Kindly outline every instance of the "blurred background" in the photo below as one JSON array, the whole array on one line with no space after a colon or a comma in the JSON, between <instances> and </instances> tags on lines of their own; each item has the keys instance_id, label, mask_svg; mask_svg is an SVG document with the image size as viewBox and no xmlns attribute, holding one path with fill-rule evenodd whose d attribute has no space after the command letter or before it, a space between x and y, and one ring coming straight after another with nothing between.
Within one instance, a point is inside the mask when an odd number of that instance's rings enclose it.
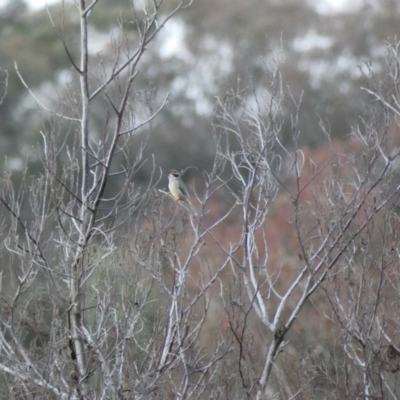
<instances>
[{"instance_id":1,"label":"blurred background","mask_svg":"<svg viewBox=\"0 0 400 400\"><path fill-rule=\"evenodd\" d=\"M318 124L322 121L336 140L346 140L351 124L357 124L367 94L360 89L365 73L381 74L385 56L385 42L398 35L400 23L400 2L393 0L218 0L197 1L170 20L155 42L150 45L142 63L136 89L150 87L156 107L169 92L169 102L158 117L135 138L137 143L149 137L145 157L154 156L155 164L164 170L194 166L200 171L209 169L215 152L211 130L216 96L222 97L230 90L236 91L250 89L260 94L267 85L265 71L271 63L279 62L284 85L297 102L302 96L299 124L301 145L314 149L324 145L325 139ZM39 167L37 146L43 124L49 124L49 115L38 107L22 85L15 71L14 62L32 90L45 105L63 104L71 93L74 72L57 33L49 19L49 13L59 29L64 21L62 32L73 58L79 59L78 20L73 2L65 2L65 14L61 14L61 2L48 2L48 11L44 2L33 0L2 0L0 12L0 81L4 82L5 70L9 75L8 92L0 108L0 165L12 169L16 177L23 170L26 158L34 170ZM112 58L114 49L111 40L116 38L122 26L134 37L137 29L132 21L132 1L114 0L111 5L100 0L90 18L91 61L98 64ZM95 105L91 115L92 133L104 130L103 111ZM292 134L290 120L293 103L288 101L286 105L287 117L284 139L289 141ZM145 181L152 168L150 162L136 178ZM164 13L174 7L174 1L165 0ZM193 169L188 171L188 176L197 172Z\"/></svg>"},{"instance_id":2,"label":"blurred background","mask_svg":"<svg viewBox=\"0 0 400 400\"><path fill-rule=\"evenodd\" d=\"M213 130L217 100L232 91L252 100L256 97L263 98L270 88L270 73L278 63L286 96L282 111L284 122L282 139L289 148L293 140L292 120L296 102L301 102L296 134L300 130L299 146L307 157L326 160L327 139L321 128L321 123L329 131L339 153L356 152L355 144L347 143L352 126L359 124L368 94L359 87L369 85L372 77L378 82L385 73L386 42L393 40L400 32L400 0L194 0L193 4L171 19L148 48L139 67L140 72L135 82L135 100L131 104L134 117L127 126L143 119L144 110L156 110L168 94L169 100L158 116L133 136L131 152L134 158L141 144L147 142L143 157L151 160L133 178L144 188L154 167L163 173L172 168L181 169L192 166L184 176L188 182L202 181L202 172L212 169L215 152ZM62 142L75 134L73 124L64 123L37 104L21 82L15 68L16 64L21 75L42 104L50 109L79 114L79 91L77 77L60 39L61 34L75 62L79 63L79 21L74 3L65 1L63 10L59 1L45 3L37 0L1 0L0 5L0 99L4 92L4 83L8 73L8 91L0 107L0 170L11 169L15 184L22 180L27 162L30 168L28 174L34 176L42 170L41 162L42 130L53 133ZM132 51L137 35L137 26L134 20L133 4L139 9L146 0L99 1L90 16L90 60L93 73L92 89L98 86L115 55L115 43L126 38ZM265 238L271 250L268 261L271 267L276 266L284 287L299 271L298 241L290 215L292 205L288 196L280 195L271 208L265 226ZM317 349L315 339L321 340L334 333L331 322L321 314L317 320L314 306L301 311L306 318L296 321L297 330L289 340L304 344L298 349ZM90 118L91 140L99 140L112 125L107 119L104 100L96 99L92 105ZM238 216L233 213L214 233L228 247L241 233L237 226ZM211 268L218 268L220 250L210 238L204 251L212 261ZM224 202L219 200L213 197L213 214L206 214L210 221L216 221L223 212ZM212 305L215 309L213 319L215 326L220 322L223 306ZM164 0L162 14L166 15L176 4L176 0ZM265 333L259 326L255 341L265 346ZM313 298L322 309L326 304L321 293L316 293ZM213 338L212 329L218 330L220 326L208 328L210 343ZM309 334L310 318L315 320L313 333ZM168 181L164 175L159 185L166 187ZM65 153L59 155L60 163L66 162ZM332 349L331 343L323 344L324 349ZM52 27L49 15L57 28Z\"/></svg>"}]
</instances>

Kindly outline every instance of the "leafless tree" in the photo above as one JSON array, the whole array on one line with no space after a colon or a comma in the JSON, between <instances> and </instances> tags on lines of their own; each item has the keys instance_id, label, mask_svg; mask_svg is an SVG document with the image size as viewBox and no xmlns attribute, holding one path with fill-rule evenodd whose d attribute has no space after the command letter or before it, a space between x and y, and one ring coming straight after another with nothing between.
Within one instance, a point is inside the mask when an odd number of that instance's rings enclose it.
<instances>
[{"instance_id":1,"label":"leafless tree","mask_svg":"<svg viewBox=\"0 0 400 400\"><path fill-rule=\"evenodd\" d=\"M400 114L398 91L398 46L389 46L387 82L365 88L372 97L359 126L353 128L348 145L352 153L330 141L329 132L320 124L329 150L322 159L314 159L306 149L299 149L297 124L302 100L293 98L282 82L278 63L267 66L268 91L260 94L256 88L239 88L216 100L213 129L216 154L213 166L204 172L201 190L192 187L195 212L154 187L160 178L155 169L146 189L135 186L135 175L142 165L145 140L135 149L131 138L150 124L167 101L156 105L151 91L136 87L142 55L167 22L190 3L178 0L175 8L165 15L162 2L144 2L144 8L131 10L137 31L132 36L125 32L113 41L114 58L107 62L91 55L88 34L90 14L96 12L97 0L89 4L82 0L76 2L80 28L80 63L75 62L61 29L59 34L76 76L57 105L49 106L39 99L21 75L22 82L37 101L39 110L49 113L37 151L44 167L39 177L30 178L28 168L20 187L14 187L10 173L3 174L0 192L2 249L3 258L0 318L0 369L4 374L4 390L8 398L121 399L300 398L309 394L322 377L341 397L398 396L398 384L393 376L399 369L398 310L398 210L397 151L391 144L391 132ZM289 338L308 307L336 328L340 350L336 362L347 366L344 373L332 372L324 360L308 366L306 356L290 374L284 361L289 354L302 353ZM281 205L289 227L287 248L274 246L270 238L280 223L270 219ZM95 102L102 102L105 112L100 133L90 125ZM292 138L283 137L287 102L294 104L298 114L292 115ZM112 180L123 175L123 183L116 193ZM341 377L352 383L342 389ZM297 382L290 377L298 373Z\"/></svg>"},{"instance_id":2,"label":"leafless tree","mask_svg":"<svg viewBox=\"0 0 400 400\"><path fill-rule=\"evenodd\" d=\"M9 174L3 175L1 201L3 207L4 249L9 258L9 267L5 268L7 287L3 287L1 320L1 370L5 373L9 396L16 398L149 398L170 393L182 399L206 391L203 382L212 378L215 363L230 347L218 341L214 352L206 356L197 342L210 302L207 291L225 265L199 281L195 293L188 293L187 286L189 264L195 257L202 242L198 229L192 238L184 236L190 225L188 219L182 226L183 230L174 232L173 217L158 218L156 212L163 213L165 193L160 200L151 190L155 183L155 173L144 190L133 185L135 174L143 163L142 154L145 142L132 151L131 137L152 121L166 102L156 106L151 98L151 91L136 90L135 84L143 54L168 21L191 2L177 1L174 10L165 15L162 2L144 2L141 9L132 8L132 22L138 27L134 35L122 34L114 40L115 57L106 64L96 63L96 57L89 53L90 45L88 34L90 14L96 12L97 0L90 3L82 0L76 2L76 14L80 21L80 62L75 62L61 28L58 33L75 72L77 86L72 82L60 104L49 106L39 99L21 74L20 79L37 102L39 109L49 114L49 123L41 133L42 140L39 155L42 159L43 171L39 177L31 179L27 173L21 188L14 188ZM89 125L94 103L102 95L105 109L103 135L93 131ZM116 230L131 218L134 211L137 216L129 239L119 243L123 235ZM124 183L117 193L108 194L108 187L116 177L123 175ZM177 256L183 240L192 240L186 259ZM202 313L196 313L200 301ZM55 29L57 25L49 15ZM156 208L150 210L148 202Z\"/></svg>"},{"instance_id":3,"label":"leafless tree","mask_svg":"<svg viewBox=\"0 0 400 400\"><path fill-rule=\"evenodd\" d=\"M248 99L239 90L220 103L216 129L220 134L218 152L233 176L230 191L242 213L240 239L230 246L229 253L235 282L244 289L231 294L229 309L231 331L239 349L238 367L242 385L250 397L260 399L279 394L284 398L294 398L301 395L317 376L312 377L294 390L278 365L281 353L294 347L287 339L302 311L312 301L317 312L330 303L331 312L319 311L324 318L339 326L335 329L344 335L341 362L354 361L355 367L350 374L357 389L348 397L393 396L398 392L396 380L385 378L382 367L397 373L399 351L393 339L398 331L398 324L394 322L399 320L393 308L397 298L397 235L398 224L397 207L399 186L397 175L399 150L391 145L398 118L398 44L388 46L388 74L386 80L366 88L372 97L359 126L353 128L348 143L349 151L331 142L329 133L321 123L321 132L325 135L328 149L324 158L314 160L310 154L298 148L297 114L292 117L292 141L283 142L282 131L285 96L278 69L272 71L269 92L262 97L255 92ZM297 254L290 268L284 266L285 261L271 262L269 256L277 251L268 244L268 214L278 202L287 202L288 219L292 221L295 238L291 252ZM260 359L250 324L254 314L265 329L264 357ZM323 374L331 387L336 375ZM378 363L381 367L377 376L373 376L372 366ZM299 113L301 101L291 98ZM339 395L341 383L337 382L335 389ZM318 299L323 305L316 304L312 299Z\"/></svg>"},{"instance_id":4,"label":"leafless tree","mask_svg":"<svg viewBox=\"0 0 400 400\"><path fill-rule=\"evenodd\" d=\"M362 88L370 94L374 105L368 108L366 115L361 124L353 129L352 134L363 148L359 155L363 157L358 169L353 172L352 186L353 200L347 214L341 216L341 222L348 220L347 245L344 249L324 288L332 306L335 320L339 323L341 334L341 346L354 365L352 376L359 376L360 384L357 392L351 394L368 398L398 398L400 389L396 375L399 370L399 320L398 307L399 219L398 206L399 198L398 163L399 149L397 145L399 113L399 42L387 43L387 74L384 81L375 82L371 78L369 86Z\"/></svg>"}]
</instances>

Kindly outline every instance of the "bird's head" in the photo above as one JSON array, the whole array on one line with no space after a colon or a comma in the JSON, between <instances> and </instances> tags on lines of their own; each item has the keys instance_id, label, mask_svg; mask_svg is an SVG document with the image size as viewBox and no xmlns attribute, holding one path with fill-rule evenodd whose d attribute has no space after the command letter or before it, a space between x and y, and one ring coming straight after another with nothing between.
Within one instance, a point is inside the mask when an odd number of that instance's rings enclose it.
<instances>
[{"instance_id":1,"label":"bird's head","mask_svg":"<svg viewBox=\"0 0 400 400\"><path fill-rule=\"evenodd\" d=\"M174 178L179 178L181 174L177 171L175 170L172 170L168 171L168 176Z\"/></svg>"}]
</instances>

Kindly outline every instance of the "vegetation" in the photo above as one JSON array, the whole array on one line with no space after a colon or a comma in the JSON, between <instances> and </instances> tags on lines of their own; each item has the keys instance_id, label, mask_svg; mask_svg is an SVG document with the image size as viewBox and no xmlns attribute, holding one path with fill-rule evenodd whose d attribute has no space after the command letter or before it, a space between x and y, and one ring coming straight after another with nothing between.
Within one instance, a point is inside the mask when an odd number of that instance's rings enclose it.
<instances>
[{"instance_id":1,"label":"vegetation","mask_svg":"<svg viewBox=\"0 0 400 400\"><path fill-rule=\"evenodd\" d=\"M101 2L81 0L48 8L48 14L28 12L22 2L10 2L6 10L11 17L1 30L10 39L1 43L0 52L13 43L24 43L26 62L2 66L1 109L6 121L2 127L5 159L0 188L1 281L0 304L0 388L2 398L119 399L313 399L398 398L400 394L399 287L399 119L400 115L399 68L399 41L387 41L381 72L367 62L354 82L339 75L323 84L332 89L348 82L345 92L353 100L352 83L361 89L364 107L357 100L351 127L345 117L332 126L319 97L301 92L302 79L291 80L288 68L297 50L275 42L261 69L259 61L263 46L247 49L246 32L250 16L239 2L219 3L207 19L207 1L121 2L110 8ZM293 0L281 5L271 5L267 17L253 13L254 37L278 21L276 15L317 18L318 12ZM184 166L195 214L183 203L175 203L164 189L166 177L161 167L173 163L176 168ZM232 36L221 29L217 41L209 32L230 12ZM344 107L339 98L331 97L332 116L340 115ZM41 49L31 44L44 42L55 54L34 57ZM196 42L189 25L205 27ZM53 77L57 91L49 89L48 78ZM323 107L310 115L309 104ZM199 72L203 81L188 79ZM292 25L287 34L299 36ZM18 77L22 91L14 90ZM29 43L25 31L33 33ZM179 53L170 49L181 45Z\"/></svg>"}]
</instances>

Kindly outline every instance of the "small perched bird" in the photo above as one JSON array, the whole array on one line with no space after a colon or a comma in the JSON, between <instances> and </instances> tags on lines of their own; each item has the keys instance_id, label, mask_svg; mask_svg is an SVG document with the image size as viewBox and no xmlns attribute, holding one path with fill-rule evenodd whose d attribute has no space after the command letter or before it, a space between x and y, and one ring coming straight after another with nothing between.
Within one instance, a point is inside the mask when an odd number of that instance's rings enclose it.
<instances>
[{"instance_id":1,"label":"small perched bird","mask_svg":"<svg viewBox=\"0 0 400 400\"><path fill-rule=\"evenodd\" d=\"M168 188L171 194L175 201L179 202L181 201L187 203L190 207L192 212L194 209L190 201L188 192L181 178L182 174L175 170L169 170L168 173L168 180L169 178Z\"/></svg>"}]
</instances>

